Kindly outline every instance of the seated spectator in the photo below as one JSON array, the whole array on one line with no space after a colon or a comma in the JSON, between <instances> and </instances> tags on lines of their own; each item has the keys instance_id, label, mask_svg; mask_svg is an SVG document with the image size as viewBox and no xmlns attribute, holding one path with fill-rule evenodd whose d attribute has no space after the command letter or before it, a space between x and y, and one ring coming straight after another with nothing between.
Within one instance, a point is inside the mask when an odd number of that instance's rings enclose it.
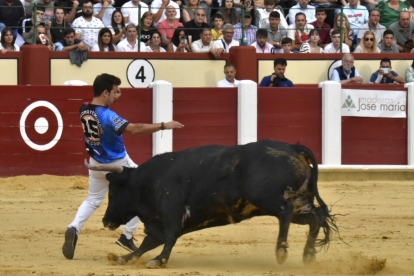
<instances>
[{"instance_id":1,"label":"seated spectator","mask_svg":"<svg viewBox=\"0 0 414 276\"><path fill-rule=\"evenodd\" d=\"M43 45L47 47L48 47L49 51L53 51L54 49L54 45L49 36L46 35L47 30L46 29L44 26L40 25L37 28L37 34L38 34L36 38L36 45Z\"/></svg>"},{"instance_id":2,"label":"seated spectator","mask_svg":"<svg viewBox=\"0 0 414 276\"><path fill-rule=\"evenodd\" d=\"M316 10L316 21L310 23L314 28L318 30L320 38L320 46L323 48L329 44L331 42L330 37L330 32L331 26L325 22L327 15L326 9L323 7L317 7Z\"/></svg>"},{"instance_id":3,"label":"seated spectator","mask_svg":"<svg viewBox=\"0 0 414 276\"><path fill-rule=\"evenodd\" d=\"M23 7L23 6L20 0L1 0L0 3L0 32L5 26L12 28L13 31L15 36L17 36L17 28L15 27L19 26L19 21L26 16Z\"/></svg>"},{"instance_id":4,"label":"seated spectator","mask_svg":"<svg viewBox=\"0 0 414 276\"><path fill-rule=\"evenodd\" d=\"M152 18L153 18L153 14L150 12L146 12L142 15L141 20L141 36L140 41L143 42L148 46L150 43L150 39L152 32L153 32L157 29L154 26L153 22L154 22Z\"/></svg>"},{"instance_id":5,"label":"seated spectator","mask_svg":"<svg viewBox=\"0 0 414 276\"><path fill-rule=\"evenodd\" d=\"M366 31L361 41L355 50L354 53L381 53L381 50L378 48L376 39L375 34L371 31Z\"/></svg>"},{"instance_id":6,"label":"seated spectator","mask_svg":"<svg viewBox=\"0 0 414 276\"><path fill-rule=\"evenodd\" d=\"M188 0L186 5L183 5L182 8L182 14L183 22L185 23L195 19L194 18L196 8L199 8L200 4L200 0ZM203 19L204 24L205 23L207 23L207 19L205 16Z\"/></svg>"},{"instance_id":7,"label":"seated spectator","mask_svg":"<svg viewBox=\"0 0 414 276\"><path fill-rule=\"evenodd\" d=\"M287 65L287 63L286 59L282 58L278 58L274 60L274 72L272 75L264 77L260 83L260 87L294 87L293 83L284 76Z\"/></svg>"},{"instance_id":8,"label":"seated spectator","mask_svg":"<svg viewBox=\"0 0 414 276\"><path fill-rule=\"evenodd\" d=\"M192 42L200 39L200 34L203 30L205 28L210 28L210 25L204 22L204 21L206 17L204 9L200 7L197 7L194 11L194 19L184 23L184 26L187 30L189 44L191 45Z\"/></svg>"},{"instance_id":9,"label":"seated spectator","mask_svg":"<svg viewBox=\"0 0 414 276\"><path fill-rule=\"evenodd\" d=\"M314 6L309 5L309 0L298 0L296 5L291 7L289 11L289 21L292 26L296 23L297 17L296 19L296 14L301 13L305 16L305 19L309 24L315 21L316 21L316 19L315 15L316 15Z\"/></svg>"},{"instance_id":10,"label":"seated spectator","mask_svg":"<svg viewBox=\"0 0 414 276\"><path fill-rule=\"evenodd\" d=\"M134 24L130 24L126 26L126 38L120 41L117 45L116 51L119 52L137 52L139 51L138 47L138 43L140 43L140 50L142 51L146 46L143 42L139 42L137 38L138 35L136 26Z\"/></svg>"},{"instance_id":11,"label":"seated spectator","mask_svg":"<svg viewBox=\"0 0 414 276\"><path fill-rule=\"evenodd\" d=\"M275 52L282 53L283 51L281 42L283 38L287 36L287 29L283 28L280 24L280 13L275 11L270 13L269 18L269 23L267 27L268 33L268 43L269 43L274 46L275 50Z\"/></svg>"},{"instance_id":12,"label":"seated spectator","mask_svg":"<svg viewBox=\"0 0 414 276\"><path fill-rule=\"evenodd\" d=\"M237 72L234 64L230 63L228 63L224 66L224 70L225 78L217 83L217 87L237 87L239 81L236 79L235 78L236 72Z\"/></svg>"},{"instance_id":13,"label":"seated spectator","mask_svg":"<svg viewBox=\"0 0 414 276\"><path fill-rule=\"evenodd\" d=\"M407 83L412 82L414 82L414 60L412 64L412 65L407 68L406 73L406 81Z\"/></svg>"},{"instance_id":14,"label":"seated spectator","mask_svg":"<svg viewBox=\"0 0 414 276\"><path fill-rule=\"evenodd\" d=\"M363 6L358 4L360 0L349 0L349 4L347 5L343 8L343 12L345 16L348 19L350 26L354 31L354 35L357 36L358 29L364 24L368 21L369 14L367 9ZM337 9L336 13L339 13L340 11L341 10Z\"/></svg>"},{"instance_id":15,"label":"seated spectator","mask_svg":"<svg viewBox=\"0 0 414 276\"><path fill-rule=\"evenodd\" d=\"M63 32L66 27L68 27L67 24L64 19L65 15L65 10L61 7L57 6L59 7L55 7L54 12L54 17L51 22L51 26L50 31L53 44L54 43L63 39Z\"/></svg>"},{"instance_id":16,"label":"seated spectator","mask_svg":"<svg viewBox=\"0 0 414 276\"><path fill-rule=\"evenodd\" d=\"M100 19L92 16L93 8L91 0L84 0L82 8L82 16L74 20L72 24L72 28L74 28L76 33L76 38L82 40L88 47L90 49L98 42L98 38L99 30L105 27Z\"/></svg>"},{"instance_id":17,"label":"seated spectator","mask_svg":"<svg viewBox=\"0 0 414 276\"><path fill-rule=\"evenodd\" d=\"M256 11L256 21L255 23L258 28L268 28L268 26L270 22L270 14L274 12L279 14L280 21L279 25L286 29L288 25L284 16L283 11L280 10L276 4L275 0L264 0L264 4L265 8L257 8Z\"/></svg>"},{"instance_id":18,"label":"seated spectator","mask_svg":"<svg viewBox=\"0 0 414 276\"><path fill-rule=\"evenodd\" d=\"M70 51L75 50L84 51L88 51L88 47L80 40L76 38L74 29L69 27L65 29L63 34L64 38L56 43L55 46L55 51Z\"/></svg>"},{"instance_id":19,"label":"seated spectator","mask_svg":"<svg viewBox=\"0 0 414 276\"><path fill-rule=\"evenodd\" d=\"M221 39L216 41L215 40L216 48L220 48L223 49L223 53L228 53L230 52L230 48L234 46L240 46L239 41L233 39L234 33L234 26L228 23L223 26L223 36L225 36Z\"/></svg>"},{"instance_id":20,"label":"seated spectator","mask_svg":"<svg viewBox=\"0 0 414 276\"><path fill-rule=\"evenodd\" d=\"M116 44L121 40L125 39L125 32L126 34L125 26L125 22L121 12L117 10L116 10L112 13L111 20L111 24L106 27L111 30L112 36L112 40L114 44ZM142 28L141 33L141 38L144 31ZM144 14L141 19L141 22L144 17L146 15Z\"/></svg>"},{"instance_id":21,"label":"seated spectator","mask_svg":"<svg viewBox=\"0 0 414 276\"><path fill-rule=\"evenodd\" d=\"M317 16L318 10L323 11L325 15L324 18L325 16L324 22L330 26L334 25L335 10L341 7L342 6L346 6L347 2L344 0L311 0L311 4L310 5L314 6L316 9L316 19L317 21ZM323 36L321 32L321 30L319 30L322 38ZM315 26L315 29L317 26L311 23L309 23ZM329 39L329 35L325 36ZM330 42L330 41L326 43L327 44L331 43Z\"/></svg>"},{"instance_id":22,"label":"seated spectator","mask_svg":"<svg viewBox=\"0 0 414 276\"><path fill-rule=\"evenodd\" d=\"M150 39L150 45L146 46L142 51L143 52L166 52L166 50L162 47L161 46L161 34L159 31L155 30L156 31L152 32Z\"/></svg>"},{"instance_id":23,"label":"seated spectator","mask_svg":"<svg viewBox=\"0 0 414 276\"><path fill-rule=\"evenodd\" d=\"M259 29L256 34L256 40L253 44L249 45L255 47L256 51L256 53L272 53L274 48L273 47L271 44L267 43L267 30L265 29Z\"/></svg>"},{"instance_id":24,"label":"seated spectator","mask_svg":"<svg viewBox=\"0 0 414 276\"><path fill-rule=\"evenodd\" d=\"M299 51L301 53L324 53L323 49L319 46L320 40L319 31L316 29L312 29L310 32L310 38L307 43L303 43Z\"/></svg>"},{"instance_id":25,"label":"seated spectator","mask_svg":"<svg viewBox=\"0 0 414 276\"><path fill-rule=\"evenodd\" d=\"M175 29L178 27L183 27L183 24L179 22L175 19L176 17L177 12L174 6L170 5L165 9L166 19L164 20L159 22L158 25L158 30L161 34L162 41L162 45L166 46L170 43Z\"/></svg>"},{"instance_id":26,"label":"seated spectator","mask_svg":"<svg viewBox=\"0 0 414 276\"><path fill-rule=\"evenodd\" d=\"M222 34L223 28L222 30L223 24L223 18L221 14L217 14L217 12L212 18L214 28L212 30L212 37L213 41L224 38L223 37L223 32Z\"/></svg>"},{"instance_id":27,"label":"seated spectator","mask_svg":"<svg viewBox=\"0 0 414 276\"><path fill-rule=\"evenodd\" d=\"M340 48L341 47L340 38L341 36L339 31L335 29L331 32L331 40L332 42L325 47L324 50L325 53L350 53L350 50L347 44L343 43L342 44L342 52Z\"/></svg>"},{"instance_id":28,"label":"seated spectator","mask_svg":"<svg viewBox=\"0 0 414 276\"><path fill-rule=\"evenodd\" d=\"M0 49L4 55L7 51L20 51L20 50L19 46L15 44L15 36L12 29L8 27L5 27L1 32Z\"/></svg>"},{"instance_id":29,"label":"seated spectator","mask_svg":"<svg viewBox=\"0 0 414 276\"><path fill-rule=\"evenodd\" d=\"M383 36L381 43L378 44L378 46L382 53L399 53L399 50L396 44L392 43L394 42L394 34L392 30L387 29L384 33Z\"/></svg>"},{"instance_id":30,"label":"seated spectator","mask_svg":"<svg viewBox=\"0 0 414 276\"><path fill-rule=\"evenodd\" d=\"M291 38L287 37L284 37L281 42L282 46L282 48L283 52L281 53L294 53L291 50L293 46L293 42Z\"/></svg>"},{"instance_id":31,"label":"seated spectator","mask_svg":"<svg viewBox=\"0 0 414 276\"><path fill-rule=\"evenodd\" d=\"M332 79L332 81L339 82L342 84L361 84L363 80L358 71L354 66L354 58L351 54L347 53L343 55L342 61L342 65L338 67L333 70Z\"/></svg>"},{"instance_id":32,"label":"seated spectator","mask_svg":"<svg viewBox=\"0 0 414 276\"><path fill-rule=\"evenodd\" d=\"M96 0L99 2L93 5L93 15L97 18L101 20L103 22L104 26L108 26L111 25L112 17L113 12L116 10L112 5L112 0Z\"/></svg>"},{"instance_id":33,"label":"seated spectator","mask_svg":"<svg viewBox=\"0 0 414 276\"><path fill-rule=\"evenodd\" d=\"M175 1L171 0L153 0L151 4L151 12L153 15L154 26L157 27L160 22L166 20L167 18L167 8L170 8L175 10L175 19L177 22L179 21L181 16L180 7Z\"/></svg>"},{"instance_id":34,"label":"seated spectator","mask_svg":"<svg viewBox=\"0 0 414 276\"><path fill-rule=\"evenodd\" d=\"M410 20L410 12L406 11L402 11L399 16L398 21L391 24L389 28L391 30L394 32L394 39L397 43L400 52L402 52L405 44L408 40L410 40L411 35L414 29L414 22Z\"/></svg>"},{"instance_id":35,"label":"seated spectator","mask_svg":"<svg viewBox=\"0 0 414 276\"><path fill-rule=\"evenodd\" d=\"M333 28L330 32L335 29L336 30L338 30L340 34L341 32L341 27L343 32L343 36L342 41L351 49L353 46L353 42L355 37L355 33L354 31L350 26L347 17L343 14L340 13L335 16L335 21ZM342 21L342 28L341 25L341 19Z\"/></svg>"},{"instance_id":36,"label":"seated spectator","mask_svg":"<svg viewBox=\"0 0 414 276\"><path fill-rule=\"evenodd\" d=\"M200 40L194 41L191 45L191 51L197 53L211 53L215 58L219 58L223 52L223 48L217 48L217 45L212 41L212 37L211 30L209 29L203 29Z\"/></svg>"},{"instance_id":37,"label":"seated spectator","mask_svg":"<svg viewBox=\"0 0 414 276\"><path fill-rule=\"evenodd\" d=\"M292 50L297 52L300 48L302 44L306 42L309 38L309 34L311 29L314 29L314 26L307 24L307 22L305 14L301 12L297 13L296 12L296 17L295 24L290 25L287 34L288 37L292 39L293 43Z\"/></svg>"},{"instance_id":38,"label":"seated spectator","mask_svg":"<svg viewBox=\"0 0 414 276\"><path fill-rule=\"evenodd\" d=\"M256 41L256 36L257 28L256 26L251 24L252 22L252 15L250 11L246 11L244 14L244 21L245 25L244 34L247 41L246 45L250 45L254 42ZM234 37L233 39L239 41L241 45L245 44L241 41L242 37L242 23L240 22L234 26L235 30Z\"/></svg>"},{"instance_id":39,"label":"seated spectator","mask_svg":"<svg viewBox=\"0 0 414 276\"><path fill-rule=\"evenodd\" d=\"M33 44L34 42L34 37L33 39L34 33L33 23L34 21L34 13L32 13L32 17L27 19L23 20L22 25L22 29L20 30L25 41L25 44ZM39 5L37 9L36 16L36 26L43 26L44 28L44 23L42 23L45 9L44 7ZM51 39L50 28L47 28L47 35L49 39L50 41Z\"/></svg>"},{"instance_id":40,"label":"seated spectator","mask_svg":"<svg viewBox=\"0 0 414 276\"><path fill-rule=\"evenodd\" d=\"M121 11L122 13L124 18L125 24L130 25L128 24L133 24L136 26L140 25L139 24L139 19L138 15L139 9L139 5L141 5L141 14L145 14L144 13L149 11L148 5L145 3L139 0L132 0L128 2L127 2L122 6Z\"/></svg>"},{"instance_id":41,"label":"seated spectator","mask_svg":"<svg viewBox=\"0 0 414 276\"><path fill-rule=\"evenodd\" d=\"M222 2L220 10L217 11L217 14L221 14L223 18L223 23L226 24L230 24L234 25L238 23L239 21L239 17L237 12L234 6L234 4L233 0L222 0Z\"/></svg>"},{"instance_id":42,"label":"seated spectator","mask_svg":"<svg viewBox=\"0 0 414 276\"><path fill-rule=\"evenodd\" d=\"M380 18L380 13L378 9L374 9L369 11L369 17L368 22L363 25L362 25L358 31L358 41L359 43L362 37L363 37L365 32L369 30L373 32L375 35L377 41L379 44L382 40L383 34L386 29L383 25L379 24Z\"/></svg>"},{"instance_id":43,"label":"seated spectator","mask_svg":"<svg viewBox=\"0 0 414 276\"><path fill-rule=\"evenodd\" d=\"M184 28L180 27L179 27L175 29L174 34L172 38L172 43L168 46L167 51L168 53L170 48L171 50L169 51L174 52L192 52L188 43L188 39Z\"/></svg>"},{"instance_id":44,"label":"seated spectator","mask_svg":"<svg viewBox=\"0 0 414 276\"><path fill-rule=\"evenodd\" d=\"M411 34L411 39L405 42L403 49L403 51L401 52L412 53L414 52L414 29Z\"/></svg>"},{"instance_id":45,"label":"seated spectator","mask_svg":"<svg viewBox=\"0 0 414 276\"><path fill-rule=\"evenodd\" d=\"M91 51L95 52L99 52L99 51L103 52L107 52L110 51L115 52L116 50L113 44L112 38L112 34L109 28L103 28L99 31L98 38L98 44L96 44L93 46Z\"/></svg>"},{"instance_id":46,"label":"seated spectator","mask_svg":"<svg viewBox=\"0 0 414 276\"><path fill-rule=\"evenodd\" d=\"M400 84L404 84L404 82L403 78L399 76L396 72L392 71L391 62L391 60L387 58L383 58L380 63L380 68L376 72L372 74L370 81L370 82L375 83L387 84L391 84L396 82Z\"/></svg>"},{"instance_id":47,"label":"seated spectator","mask_svg":"<svg viewBox=\"0 0 414 276\"><path fill-rule=\"evenodd\" d=\"M382 1L378 3L377 8L379 8L381 20L380 18L380 23L387 28L389 28L391 24L399 20L399 15L401 11L408 11L412 12L414 10L411 6L409 1L391 0L387 1Z\"/></svg>"}]
</instances>

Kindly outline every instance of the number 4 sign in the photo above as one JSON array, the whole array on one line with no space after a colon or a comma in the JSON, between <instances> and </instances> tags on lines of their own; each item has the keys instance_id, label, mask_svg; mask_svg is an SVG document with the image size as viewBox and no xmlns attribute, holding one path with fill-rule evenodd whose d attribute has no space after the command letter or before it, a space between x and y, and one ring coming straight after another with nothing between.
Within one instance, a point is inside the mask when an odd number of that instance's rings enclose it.
<instances>
[{"instance_id":1,"label":"number 4 sign","mask_svg":"<svg viewBox=\"0 0 414 276\"><path fill-rule=\"evenodd\" d=\"M137 88L145 88L149 87L150 83L154 81L155 75L155 71L151 63L148 61L144 59L136 59L130 63L127 69L127 77L128 81L132 87Z\"/></svg>"}]
</instances>

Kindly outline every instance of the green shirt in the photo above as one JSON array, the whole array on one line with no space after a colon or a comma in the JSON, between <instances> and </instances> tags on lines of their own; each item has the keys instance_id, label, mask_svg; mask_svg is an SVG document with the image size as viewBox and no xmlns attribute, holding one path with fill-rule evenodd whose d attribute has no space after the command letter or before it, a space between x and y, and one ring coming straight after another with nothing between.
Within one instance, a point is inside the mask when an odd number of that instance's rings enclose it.
<instances>
[{"instance_id":1,"label":"green shirt","mask_svg":"<svg viewBox=\"0 0 414 276\"><path fill-rule=\"evenodd\" d=\"M409 10L410 8L410 3L407 1L400 1L400 6L398 10L394 10L394 9L389 7L388 5L389 1L385 1L378 3L376 7L380 10L380 24L384 25L387 29L392 23L398 21L399 13L404 10Z\"/></svg>"}]
</instances>

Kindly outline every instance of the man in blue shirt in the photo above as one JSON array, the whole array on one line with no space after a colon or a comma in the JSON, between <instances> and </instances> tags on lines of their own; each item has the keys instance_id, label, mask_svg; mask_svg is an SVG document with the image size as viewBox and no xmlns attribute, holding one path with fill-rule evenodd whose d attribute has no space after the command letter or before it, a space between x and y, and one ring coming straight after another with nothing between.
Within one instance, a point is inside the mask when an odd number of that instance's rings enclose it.
<instances>
[{"instance_id":1,"label":"man in blue shirt","mask_svg":"<svg viewBox=\"0 0 414 276\"><path fill-rule=\"evenodd\" d=\"M391 62L391 60L387 58L383 58L380 63L380 68L376 72L372 74L370 81L372 83L391 84L395 82L400 83L398 84L403 84L405 83L403 78L399 76L396 72L392 71Z\"/></svg>"},{"instance_id":2,"label":"man in blue shirt","mask_svg":"<svg viewBox=\"0 0 414 276\"><path fill-rule=\"evenodd\" d=\"M260 83L260 87L294 87L293 83L284 76L285 71L287 66L287 62L286 59L282 58L278 58L274 60L274 72L272 75L264 77Z\"/></svg>"},{"instance_id":3,"label":"man in blue shirt","mask_svg":"<svg viewBox=\"0 0 414 276\"><path fill-rule=\"evenodd\" d=\"M85 141L86 150L90 156L90 164L96 166L103 163L123 166L133 168L137 166L129 157L126 151L123 140L122 133L137 134L150 134L159 130L168 129L174 129L184 127L181 123L174 121L151 124L131 123L118 115L108 108L122 95L119 86L122 82L118 77L107 74L103 74L96 77L93 85L94 95L92 102L82 104L80 111L80 117L83 128ZM73 259L78 236L82 227L87 220L102 203L108 190L109 183L105 176L107 172L95 171L89 170L89 193L88 197L80 206L74 219L67 228L65 235L65 242L62 248L63 255L68 259ZM138 217L135 217L123 226L124 232L116 243L131 252L135 251L137 248L133 242L133 235L136 231L140 221Z\"/></svg>"}]
</instances>

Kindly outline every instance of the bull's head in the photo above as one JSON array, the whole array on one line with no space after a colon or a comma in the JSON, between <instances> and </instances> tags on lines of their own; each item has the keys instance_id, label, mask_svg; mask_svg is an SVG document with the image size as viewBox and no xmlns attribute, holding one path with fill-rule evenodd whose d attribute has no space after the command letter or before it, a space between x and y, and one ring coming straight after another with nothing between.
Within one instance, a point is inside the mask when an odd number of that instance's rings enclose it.
<instances>
[{"instance_id":1,"label":"bull's head","mask_svg":"<svg viewBox=\"0 0 414 276\"><path fill-rule=\"evenodd\" d=\"M85 161L85 165L88 169L98 171L109 171L106 177L109 182L108 206L102 221L105 227L115 231L119 226L125 224L135 216L134 211L134 207L138 199L133 195L137 193L134 190L133 179L130 179L130 172L135 169L120 166L100 164L99 166L92 166Z\"/></svg>"}]
</instances>

